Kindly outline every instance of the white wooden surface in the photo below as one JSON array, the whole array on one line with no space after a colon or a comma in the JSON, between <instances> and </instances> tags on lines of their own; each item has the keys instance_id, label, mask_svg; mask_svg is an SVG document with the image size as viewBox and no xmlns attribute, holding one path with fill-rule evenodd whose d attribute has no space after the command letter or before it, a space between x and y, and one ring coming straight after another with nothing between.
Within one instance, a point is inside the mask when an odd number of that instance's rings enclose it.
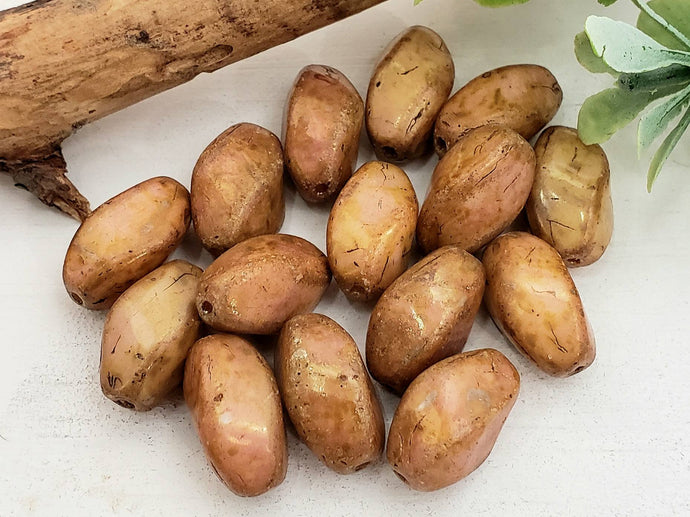
<instances>
[{"instance_id":1,"label":"white wooden surface","mask_svg":"<svg viewBox=\"0 0 690 517\"><path fill-rule=\"evenodd\" d=\"M288 477L280 487L257 499L239 499L222 486L208 467L181 396L177 394L168 405L140 415L116 406L101 395L98 380L99 339L105 315L84 310L68 299L61 282L62 259L77 223L13 188L9 177L0 176L0 243L2 332L0 370L0 515L401 515L689 515L690 511L690 366L688 355L690 280L690 139L684 139L650 197L645 191L644 168L635 161L634 129L629 127L605 146L611 162L616 224L613 242L603 259L589 268L572 271L599 341L597 360L591 368L573 378L558 381L539 372L509 346L482 311L466 348L496 347L514 361L522 375L522 393L488 461L467 479L436 493L415 493L404 486L384 462L345 478L329 471L290 433ZM582 99L611 82L605 77L594 77L579 68L572 54L572 40L590 13L604 13L633 22L636 10L625 0L606 10L592 0L532 0L528 5L502 10L483 9L468 0L426 0L416 8L410 0L391 0L370 11L190 83L83 128L63 145L71 177L95 206L124 189L153 175L169 175L189 186L192 165L206 144L229 125L241 121L256 122L280 134L283 103L296 72L309 62L333 65L346 73L364 96L373 64L388 41L408 24L426 24L442 34L455 57L458 87L479 73L500 65L524 62L544 64L559 78L566 96L554 123L573 125ZM324 249L327 208L309 208L291 190L283 232L301 235ZM368 314L365 308L349 304L333 285L318 309L342 323L363 347ZM421 200L436 159L431 158L406 165ZM206 266L211 258L190 239L176 254ZM381 390L388 424L399 399ZM359 163L373 157L363 138ZM0 9L17 4L17 0L0 0Z\"/></svg>"}]
</instances>

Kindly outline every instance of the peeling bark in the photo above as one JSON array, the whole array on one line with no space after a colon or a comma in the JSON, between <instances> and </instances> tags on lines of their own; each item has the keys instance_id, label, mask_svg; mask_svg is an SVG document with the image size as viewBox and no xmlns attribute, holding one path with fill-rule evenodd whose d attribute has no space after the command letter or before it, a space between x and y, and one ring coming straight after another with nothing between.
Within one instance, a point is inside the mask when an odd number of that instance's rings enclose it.
<instances>
[{"instance_id":1,"label":"peeling bark","mask_svg":"<svg viewBox=\"0 0 690 517\"><path fill-rule=\"evenodd\" d=\"M40 159L16 160L9 160L0 159L0 171L11 174L15 182L15 186L23 188L31 192L47 205L56 207L71 216L81 221L91 212L88 200L83 197L77 189L66 176L67 168L61 151L58 147L51 153Z\"/></svg>"}]
</instances>

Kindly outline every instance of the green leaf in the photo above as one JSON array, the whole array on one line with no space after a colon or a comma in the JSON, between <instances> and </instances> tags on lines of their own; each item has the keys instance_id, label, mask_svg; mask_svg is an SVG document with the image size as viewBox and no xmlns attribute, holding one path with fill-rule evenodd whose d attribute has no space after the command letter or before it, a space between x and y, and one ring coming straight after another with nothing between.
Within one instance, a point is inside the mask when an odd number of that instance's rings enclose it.
<instances>
[{"instance_id":1,"label":"green leaf","mask_svg":"<svg viewBox=\"0 0 690 517\"><path fill-rule=\"evenodd\" d=\"M608 73L615 76L619 74L604 62L602 57L598 56L594 53L593 48L587 35L584 31L576 35L574 43L575 49L575 54L578 61L584 68L593 73Z\"/></svg>"},{"instance_id":2,"label":"green leaf","mask_svg":"<svg viewBox=\"0 0 690 517\"><path fill-rule=\"evenodd\" d=\"M670 24L683 34L686 38L690 39L690 0L652 0L648 2L648 6L661 16L664 20Z\"/></svg>"},{"instance_id":3,"label":"green leaf","mask_svg":"<svg viewBox=\"0 0 690 517\"><path fill-rule=\"evenodd\" d=\"M671 121L680 115L682 111L690 101L690 85L686 88L666 99L642 116L638 128L638 154L642 154L666 129Z\"/></svg>"},{"instance_id":4,"label":"green leaf","mask_svg":"<svg viewBox=\"0 0 690 517\"><path fill-rule=\"evenodd\" d=\"M521 4L525 3L530 0L476 0L474 1L483 6L492 7L500 7L517 4Z\"/></svg>"},{"instance_id":5,"label":"green leaf","mask_svg":"<svg viewBox=\"0 0 690 517\"><path fill-rule=\"evenodd\" d=\"M651 192L652 187L664 164L667 159L676 146L682 136L690 125L690 110L688 110L679 123L669 134L655 154L650 164L647 181L647 190Z\"/></svg>"},{"instance_id":6,"label":"green leaf","mask_svg":"<svg viewBox=\"0 0 690 517\"><path fill-rule=\"evenodd\" d=\"M667 135L651 161L646 185L650 191L664 164L690 125L690 22L690 0L631 0L641 11L636 28L625 23L591 15L585 23L585 32L575 37L575 54L582 66L594 73L606 72L617 77L616 87L603 91L587 99L581 108L578 119L578 130L583 141L588 144L605 142L616 132L628 124L656 100L663 99L643 115L638 126L638 153L642 153L664 133L672 121L682 114L679 124ZM612 5L616 0L599 0L599 4Z\"/></svg>"},{"instance_id":7,"label":"green leaf","mask_svg":"<svg viewBox=\"0 0 690 517\"><path fill-rule=\"evenodd\" d=\"M663 19L659 22L642 9L637 21L637 27L644 32L666 47L670 49L690 51L690 45L681 40L683 35L687 41L690 37L690 0L653 0L648 3L647 9L651 9L654 13ZM682 35L680 39L669 29L669 25Z\"/></svg>"},{"instance_id":8,"label":"green leaf","mask_svg":"<svg viewBox=\"0 0 690 517\"><path fill-rule=\"evenodd\" d=\"M635 119L653 99L653 92L631 92L616 88L610 88L588 98L581 107L578 118L578 132L583 142L588 145L596 143L600 144L610 139L613 134L624 127Z\"/></svg>"},{"instance_id":9,"label":"green leaf","mask_svg":"<svg viewBox=\"0 0 690 517\"><path fill-rule=\"evenodd\" d=\"M645 34L628 24L603 17L589 16L586 22L586 32L590 39L595 54L602 57L607 64L616 71L628 73L644 72L676 64L690 66L690 52L667 49Z\"/></svg>"},{"instance_id":10,"label":"green leaf","mask_svg":"<svg viewBox=\"0 0 690 517\"><path fill-rule=\"evenodd\" d=\"M634 120L648 105L654 101L675 93L683 88L683 85L675 85L649 91L641 90L626 90L619 88L611 88L598 93L586 99L580 110L578 118L578 129L580 137L585 144L602 143L610 139L613 134Z\"/></svg>"},{"instance_id":11,"label":"green leaf","mask_svg":"<svg viewBox=\"0 0 690 517\"><path fill-rule=\"evenodd\" d=\"M675 86L684 86L690 83L690 67L677 65L646 72L627 74L621 74L618 78L617 84L621 88L632 90L645 90L649 91L661 88L667 88Z\"/></svg>"}]
</instances>

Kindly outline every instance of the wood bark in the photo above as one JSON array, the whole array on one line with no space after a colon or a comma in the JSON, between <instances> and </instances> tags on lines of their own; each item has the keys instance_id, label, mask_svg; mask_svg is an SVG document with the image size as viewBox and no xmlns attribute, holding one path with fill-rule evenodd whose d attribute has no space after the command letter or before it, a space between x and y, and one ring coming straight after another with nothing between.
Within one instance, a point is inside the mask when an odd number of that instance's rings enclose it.
<instances>
[{"instance_id":1,"label":"wood bark","mask_svg":"<svg viewBox=\"0 0 690 517\"><path fill-rule=\"evenodd\" d=\"M81 219L89 213L88 202L65 176L66 169L59 144L75 130L87 123L189 80L203 72L210 72L378 4L382 0L143 0L39 0L0 13L0 171L12 174L16 183L29 189L43 201Z\"/></svg>"}]
</instances>

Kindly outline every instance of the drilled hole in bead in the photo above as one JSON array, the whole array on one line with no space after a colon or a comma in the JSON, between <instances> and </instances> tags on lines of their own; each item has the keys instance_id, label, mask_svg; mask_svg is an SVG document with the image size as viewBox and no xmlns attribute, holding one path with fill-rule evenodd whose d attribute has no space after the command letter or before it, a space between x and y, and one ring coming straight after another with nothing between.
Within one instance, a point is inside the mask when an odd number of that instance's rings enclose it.
<instances>
[{"instance_id":1,"label":"drilled hole in bead","mask_svg":"<svg viewBox=\"0 0 690 517\"><path fill-rule=\"evenodd\" d=\"M398 159L398 154L395 148L394 148L390 146L385 146L381 148L383 155L387 158L393 159L394 160Z\"/></svg>"},{"instance_id":2,"label":"drilled hole in bead","mask_svg":"<svg viewBox=\"0 0 690 517\"><path fill-rule=\"evenodd\" d=\"M326 183L322 183L315 186L314 189L315 193L319 196L326 194L330 186Z\"/></svg>"},{"instance_id":3,"label":"drilled hole in bead","mask_svg":"<svg viewBox=\"0 0 690 517\"><path fill-rule=\"evenodd\" d=\"M203 314L208 314L212 312L213 310L213 305L208 301L204 301L201 305L201 309Z\"/></svg>"}]
</instances>

